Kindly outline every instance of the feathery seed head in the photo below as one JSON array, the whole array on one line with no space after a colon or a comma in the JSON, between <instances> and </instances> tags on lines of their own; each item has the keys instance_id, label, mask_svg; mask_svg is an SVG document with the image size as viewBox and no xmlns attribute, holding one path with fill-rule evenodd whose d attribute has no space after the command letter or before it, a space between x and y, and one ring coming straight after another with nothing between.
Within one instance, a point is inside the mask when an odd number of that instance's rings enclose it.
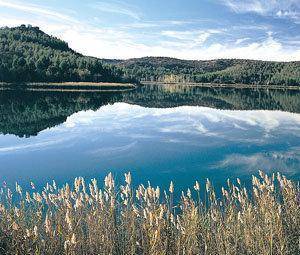
<instances>
[{"instance_id":1,"label":"feathery seed head","mask_svg":"<svg viewBox=\"0 0 300 255\"><path fill-rule=\"evenodd\" d=\"M49 218L49 216L47 213L45 220L45 229L46 233L49 233L47 234L51 233L51 222Z\"/></svg>"},{"instance_id":2,"label":"feathery seed head","mask_svg":"<svg viewBox=\"0 0 300 255\"><path fill-rule=\"evenodd\" d=\"M71 244L76 244L76 237L74 233L73 232L71 239Z\"/></svg>"},{"instance_id":3,"label":"feathery seed head","mask_svg":"<svg viewBox=\"0 0 300 255\"><path fill-rule=\"evenodd\" d=\"M35 184L32 182L30 182L30 185L33 190L35 189Z\"/></svg>"},{"instance_id":4,"label":"feathery seed head","mask_svg":"<svg viewBox=\"0 0 300 255\"><path fill-rule=\"evenodd\" d=\"M198 191L200 190L200 186L198 182L199 181L196 181L194 187L195 190Z\"/></svg>"},{"instance_id":5,"label":"feathery seed head","mask_svg":"<svg viewBox=\"0 0 300 255\"><path fill-rule=\"evenodd\" d=\"M188 187L187 194L187 196L190 200L191 198L191 191Z\"/></svg>"},{"instance_id":6,"label":"feathery seed head","mask_svg":"<svg viewBox=\"0 0 300 255\"><path fill-rule=\"evenodd\" d=\"M22 194L22 189L20 185L16 182L16 192L20 194L21 196Z\"/></svg>"},{"instance_id":7,"label":"feathery seed head","mask_svg":"<svg viewBox=\"0 0 300 255\"><path fill-rule=\"evenodd\" d=\"M130 187L132 179L131 178L131 173L129 172L126 174L125 172L125 181Z\"/></svg>"},{"instance_id":8,"label":"feathery seed head","mask_svg":"<svg viewBox=\"0 0 300 255\"><path fill-rule=\"evenodd\" d=\"M112 173L109 173L105 178L105 184L106 188L110 191L112 191L112 190L114 187L114 180L112 176Z\"/></svg>"},{"instance_id":9,"label":"feathery seed head","mask_svg":"<svg viewBox=\"0 0 300 255\"><path fill-rule=\"evenodd\" d=\"M174 192L174 185L172 181L170 183L169 192L172 193Z\"/></svg>"}]
</instances>

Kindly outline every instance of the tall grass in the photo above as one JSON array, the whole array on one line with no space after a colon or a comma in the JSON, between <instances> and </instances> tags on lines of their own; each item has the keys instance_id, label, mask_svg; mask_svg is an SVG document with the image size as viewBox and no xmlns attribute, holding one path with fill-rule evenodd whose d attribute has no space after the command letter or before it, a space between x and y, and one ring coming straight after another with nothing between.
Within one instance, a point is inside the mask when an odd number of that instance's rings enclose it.
<instances>
[{"instance_id":1,"label":"tall grass","mask_svg":"<svg viewBox=\"0 0 300 255\"><path fill-rule=\"evenodd\" d=\"M174 186L172 182L167 193L156 187L140 185L136 190L132 189L130 173L125 175L125 182L123 186L117 187L111 174L106 177L103 189L99 189L95 178L88 184L81 178L76 178L72 189L68 184L59 189L54 182L46 186L42 192L36 192L33 183L31 192L23 192L21 187L16 183L16 192L2 187L0 205L0 254L138 254L294 254L300 254L300 190L298 185L280 174L268 176L261 171L259 177L253 176L251 189L245 189L237 178L236 185L229 181L226 189L222 187L222 194L218 198L209 180L203 188L196 182L193 188L183 192L179 204L173 204ZM205 201L201 200L205 192Z\"/></svg>"}]
</instances>

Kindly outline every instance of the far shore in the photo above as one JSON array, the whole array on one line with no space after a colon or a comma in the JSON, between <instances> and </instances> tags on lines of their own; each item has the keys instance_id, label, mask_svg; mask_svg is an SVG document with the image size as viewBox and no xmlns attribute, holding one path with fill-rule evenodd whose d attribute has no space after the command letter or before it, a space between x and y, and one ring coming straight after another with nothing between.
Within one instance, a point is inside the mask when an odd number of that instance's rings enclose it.
<instances>
[{"instance_id":1,"label":"far shore","mask_svg":"<svg viewBox=\"0 0 300 255\"><path fill-rule=\"evenodd\" d=\"M118 92L123 91L121 92L130 91L134 89L132 88L128 88L110 89L104 88L106 89L81 89L73 88L75 89L63 88L27 88L27 91L32 91L49 92L85 92L83 93L92 92L96 92L107 93ZM1 86L0 89L1 91Z\"/></svg>"},{"instance_id":2,"label":"far shore","mask_svg":"<svg viewBox=\"0 0 300 255\"><path fill-rule=\"evenodd\" d=\"M0 86L2 86L2 89L9 89L13 87L23 87L28 90L37 91L63 91L86 92L109 91L127 90L132 89L136 89L137 85L130 83L121 83L99 82L38 82L16 83L12 83L0 82Z\"/></svg>"},{"instance_id":3,"label":"far shore","mask_svg":"<svg viewBox=\"0 0 300 255\"><path fill-rule=\"evenodd\" d=\"M182 82L169 82L149 81L141 81L141 84L145 85L149 85L153 84L155 85L170 86L174 85L187 86L201 87L210 88L227 88L244 89L248 88L253 89L270 89L274 90L277 89L296 90L300 90L300 86L296 86L276 85L270 84L266 85L246 84L234 84L214 83L202 83Z\"/></svg>"},{"instance_id":4,"label":"far shore","mask_svg":"<svg viewBox=\"0 0 300 255\"><path fill-rule=\"evenodd\" d=\"M115 86L120 86L124 87L125 86L129 87L133 87L137 86L131 83L123 83L105 82L25 82L21 83L23 82L16 83L18 82L12 83L4 82L0 82L0 85L9 85L24 84L30 86L45 86L49 85L58 86L99 86L97 87L106 86L104 87L110 86L117 87Z\"/></svg>"},{"instance_id":5,"label":"far shore","mask_svg":"<svg viewBox=\"0 0 300 255\"><path fill-rule=\"evenodd\" d=\"M113 91L134 89L140 86L136 84L130 83L124 83L102 82L34 82L14 83L0 82L0 86L4 89L10 88L12 86L25 85L28 90L63 91L88 91L92 92L101 91ZM141 81L140 85L149 85L174 86L178 85L183 86L211 88L223 88L246 89L261 89L284 90L300 90L300 86L273 85L273 84L260 85L252 84L235 84L213 83L204 83L182 82L171 82L149 81Z\"/></svg>"}]
</instances>

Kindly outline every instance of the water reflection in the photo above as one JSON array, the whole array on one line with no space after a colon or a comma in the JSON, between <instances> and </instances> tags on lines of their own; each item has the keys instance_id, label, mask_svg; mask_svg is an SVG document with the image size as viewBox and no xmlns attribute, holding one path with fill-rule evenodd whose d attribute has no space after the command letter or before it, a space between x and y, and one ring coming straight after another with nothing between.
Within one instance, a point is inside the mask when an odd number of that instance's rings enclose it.
<instances>
[{"instance_id":1,"label":"water reflection","mask_svg":"<svg viewBox=\"0 0 300 255\"><path fill-rule=\"evenodd\" d=\"M72 180L75 176L84 176L90 178L97 176L102 177L109 171L113 171L115 175L120 176L128 170L132 171L136 182L145 182L150 179L154 184L166 187L171 179L175 181L178 189L186 188L195 179L211 178L215 184L223 183L230 177L248 178L259 169L267 171L280 171L294 178L299 179L300 173L300 115L296 113L264 110L242 111L222 110L198 106L184 106L173 108L150 108L124 103L115 103L100 107L97 111L89 110L79 112L67 117L64 123L55 127L41 131L39 135L25 139L12 135L0 136L0 163L1 179L9 182L20 181L25 183L32 179L42 183L54 179L63 182Z\"/></svg>"},{"instance_id":2,"label":"water reflection","mask_svg":"<svg viewBox=\"0 0 300 255\"><path fill-rule=\"evenodd\" d=\"M60 124L66 121L67 117L76 112L84 110L98 110L102 105L112 104L116 102L121 102L154 108L167 108L187 105L190 106L203 106L220 109L243 110L252 110L256 109L269 110L277 110L300 113L300 91L265 90L211 88L188 87L179 85L163 86L148 85L133 91L119 92L110 93L106 92L95 93L69 92L36 92L20 90L10 91L0 91L0 133L5 134L13 134L22 137L27 137L36 135L41 131Z\"/></svg>"}]
</instances>

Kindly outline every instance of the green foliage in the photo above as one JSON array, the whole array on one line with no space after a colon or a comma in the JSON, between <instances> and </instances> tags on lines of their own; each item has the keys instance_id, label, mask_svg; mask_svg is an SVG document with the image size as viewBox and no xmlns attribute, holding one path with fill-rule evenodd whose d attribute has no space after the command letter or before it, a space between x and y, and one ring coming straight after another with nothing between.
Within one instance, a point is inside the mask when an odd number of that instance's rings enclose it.
<instances>
[{"instance_id":1,"label":"green foliage","mask_svg":"<svg viewBox=\"0 0 300 255\"><path fill-rule=\"evenodd\" d=\"M5 82L52 82L75 81L106 82L122 82L127 80L118 68L107 65L103 65L101 61L96 58L83 56L69 48L67 43L52 36L46 34L36 27L21 25L22 26L11 28L5 27L0 29L0 81Z\"/></svg>"},{"instance_id":2,"label":"green foliage","mask_svg":"<svg viewBox=\"0 0 300 255\"><path fill-rule=\"evenodd\" d=\"M107 63L112 63L119 67L123 68L123 70L128 77L137 78L148 81L175 82L219 83L238 84L237 83L266 85L270 84L277 85L285 85L289 86L300 85L300 62L274 62L249 60L229 59L209 60L205 61L183 60L171 58L159 57L146 57L144 58L132 59L121 61L113 61L103 60Z\"/></svg>"},{"instance_id":3,"label":"green foliage","mask_svg":"<svg viewBox=\"0 0 300 255\"><path fill-rule=\"evenodd\" d=\"M173 58L157 57L149 57L125 60L101 60L96 58L84 56L70 49L67 43L52 36L46 34L36 27L22 25L14 28L9 28L5 27L0 29L0 81L7 82L62 82L66 81L115 82L145 81L180 82L215 83L226 83L235 84L239 83L250 84L264 84L285 85L289 86L300 85L300 66L299 62L274 62L247 60L229 59L210 60L206 61L182 60Z\"/></svg>"}]
</instances>

